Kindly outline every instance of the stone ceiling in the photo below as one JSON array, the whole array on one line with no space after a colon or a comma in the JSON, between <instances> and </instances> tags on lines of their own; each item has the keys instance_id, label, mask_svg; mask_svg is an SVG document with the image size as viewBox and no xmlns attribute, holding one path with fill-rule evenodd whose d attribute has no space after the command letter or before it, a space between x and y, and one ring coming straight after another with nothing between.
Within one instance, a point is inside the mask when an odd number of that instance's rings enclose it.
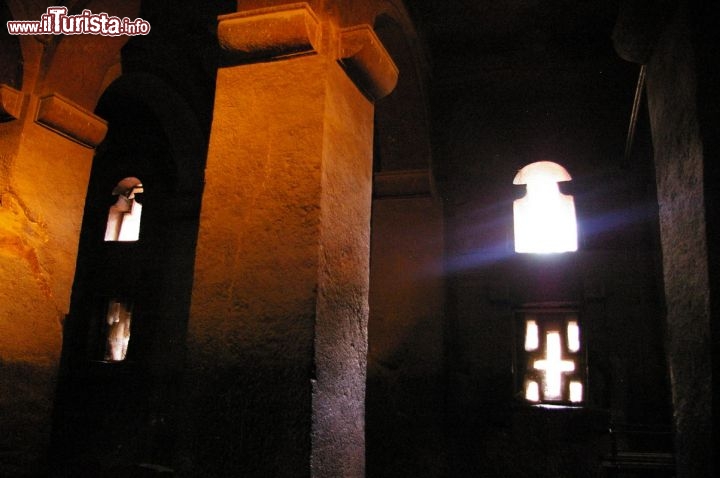
<instances>
[{"instance_id":1,"label":"stone ceiling","mask_svg":"<svg viewBox=\"0 0 720 478\"><path fill-rule=\"evenodd\" d=\"M428 49L434 76L442 81L452 81L467 75L481 75L486 72L509 69L520 75L523 66L533 67L534 63L563 65L596 60L612 53L610 36L617 14L618 2L614 0L408 0L406 4Z\"/></svg>"}]
</instances>

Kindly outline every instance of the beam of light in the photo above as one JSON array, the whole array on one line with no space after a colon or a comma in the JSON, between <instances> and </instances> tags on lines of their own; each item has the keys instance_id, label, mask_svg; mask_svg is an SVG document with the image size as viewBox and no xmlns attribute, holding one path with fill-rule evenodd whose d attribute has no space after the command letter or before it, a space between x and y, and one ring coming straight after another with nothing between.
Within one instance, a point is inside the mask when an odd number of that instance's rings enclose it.
<instances>
[{"instance_id":1,"label":"beam of light","mask_svg":"<svg viewBox=\"0 0 720 478\"><path fill-rule=\"evenodd\" d=\"M583 235L591 240L593 237L617 231L627 230L627 228L636 225L641 225L650 221L657 220L658 215L657 206L653 204L648 203L631 206L626 208L609 211L583 219L582 224ZM589 199L583 199L584 202Z\"/></svg>"},{"instance_id":2,"label":"beam of light","mask_svg":"<svg viewBox=\"0 0 720 478\"><path fill-rule=\"evenodd\" d=\"M460 254L453 256L446 257L446 271L449 273L461 273L466 271L470 271L500 263L512 257L515 253L505 248L505 244L495 247L479 250L466 254Z\"/></svg>"}]
</instances>

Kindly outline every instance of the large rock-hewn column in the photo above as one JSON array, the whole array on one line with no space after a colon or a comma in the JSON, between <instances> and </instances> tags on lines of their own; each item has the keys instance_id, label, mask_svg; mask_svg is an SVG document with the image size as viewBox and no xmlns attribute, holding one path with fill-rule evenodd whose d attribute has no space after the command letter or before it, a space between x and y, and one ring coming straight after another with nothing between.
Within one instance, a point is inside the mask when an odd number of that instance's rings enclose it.
<instances>
[{"instance_id":1,"label":"large rock-hewn column","mask_svg":"<svg viewBox=\"0 0 720 478\"><path fill-rule=\"evenodd\" d=\"M62 342L62 322L68 311L85 195L94 149L103 138L107 129L105 122L71 100L56 94L39 96L0 84L0 284L0 424L0 476L40 476L44 470L44 462L50 434L52 403Z\"/></svg>"},{"instance_id":2,"label":"large rock-hewn column","mask_svg":"<svg viewBox=\"0 0 720 478\"><path fill-rule=\"evenodd\" d=\"M703 162L711 161L703 144L697 106L702 97L697 95L697 81L691 46L685 39L684 24L675 20L661 36L656 51L648 65L648 106L653 137L658 198L660 209L660 228L663 257L663 271L667 317L667 348L674 403L677 476L681 478L712 476L712 374L708 254L703 189ZM683 58L683 62L668 62L666 58Z\"/></svg>"},{"instance_id":3,"label":"large rock-hewn column","mask_svg":"<svg viewBox=\"0 0 720 478\"><path fill-rule=\"evenodd\" d=\"M717 201L706 193L714 188L714 178L705 174L715 163L718 149L715 135L702 134L712 129L712 112L717 104L713 80L707 76L705 67L713 62L702 62L713 48L704 38L715 28L707 23L712 16L700 2L671 2L659 8L652 2L634 0L626 5L626 15L621 17L615 32L615 48L623 58L647 65L647 85L648 109L652 136L658 200L666 315L666 349L672 387L675 433L676 477L683 478L713 476L712 404L713 398L712 373L712 345L713 300L717 274L710 258L717 258L716 222L711 205Z\"/></svg>"},{"instance_id":4,"label":"large rock-hewn column","mask_svg":"<svg viewBox=\"0 0 720 478\"><path fill-rule=\"evenodd\" d=\"M182 476L302 477L364 477L364 400L367 346L369 238L374 101L393 90L398 71L370 28L339 29L320 18L304 3L221 16L217 35L226 53L225 64L218 72L214 115L206 171L188 338L187 404L178 468Z\"/></svg>"}]
</instances>

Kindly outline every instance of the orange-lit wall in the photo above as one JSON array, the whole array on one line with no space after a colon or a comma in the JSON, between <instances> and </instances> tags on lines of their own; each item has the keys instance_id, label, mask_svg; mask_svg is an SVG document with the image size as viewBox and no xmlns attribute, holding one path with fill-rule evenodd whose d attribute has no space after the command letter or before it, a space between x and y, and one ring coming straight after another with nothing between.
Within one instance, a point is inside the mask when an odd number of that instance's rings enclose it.
<instances>
[{"instance_id":1,"label":"orange-lit wall","mask_svg":"<svg viewBox=\"0 0 720 478\"><path fill-rule=\"evenodd\" d=\"M124 39L96 41L78 37L50 38L44 44L33 37L3 38L3 49L15 49L23 68L18 76L0 78L4 121L0 125L0 278L3 285L0 295L0 414L3 418L0 448L12 451L0 464L0 474L35 472L43 467L50 434L50 421L62 344L63 322L68 312L85 196L94 149L106 133L106 123L91 113L110 68ZM35 19L45 12L46 5L8 2L9 19ZM135 2L129 2L116 12L128 14Z\"/></svg>"}]
</instances>

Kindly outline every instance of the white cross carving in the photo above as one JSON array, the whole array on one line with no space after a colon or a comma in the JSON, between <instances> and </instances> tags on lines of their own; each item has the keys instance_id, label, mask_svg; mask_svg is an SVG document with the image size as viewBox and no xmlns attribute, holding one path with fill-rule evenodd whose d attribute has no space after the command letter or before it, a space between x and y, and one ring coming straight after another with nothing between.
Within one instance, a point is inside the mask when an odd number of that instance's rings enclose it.
<instances>
[{"instance_id":1,"label":"white cross carving","mask_svg":"<svg viewBox=\"0 0 720 478\"><path fill-rule=\"evenodd\" d=\"M561 388L562 376L563 373L573 372L575 369L575 365L574 361L562 359L560 332L548 332L546 337L546 354L545 359L534 361L534 369L544 371L544 394L546 399L558 399L562 398Z\"/></svg>"}]
</instances>

